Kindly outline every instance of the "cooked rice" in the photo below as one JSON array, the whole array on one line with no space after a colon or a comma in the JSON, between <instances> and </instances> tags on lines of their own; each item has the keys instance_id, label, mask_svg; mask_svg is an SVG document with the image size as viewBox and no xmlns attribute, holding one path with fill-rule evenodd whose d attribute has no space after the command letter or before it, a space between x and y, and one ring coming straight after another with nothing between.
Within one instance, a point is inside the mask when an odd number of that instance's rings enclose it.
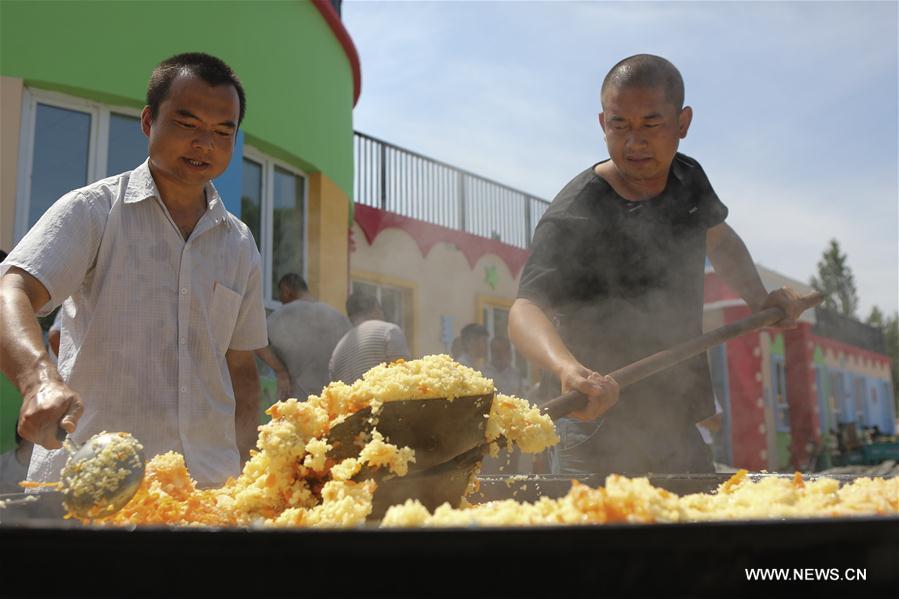
<instances>
[{"instance_id":1,"label":"cooked rice","mask_svg":"<svg viewBox=\"0 0 899 599\"><path fill-rule=\"evenodd\" d=\"M358 524L370 514L374 482L362 484L351 480L364 467L386 470L403 477L414 460L414 449L389 444L376 429L357 457L334 464L328 457L328 432L332 426L359 410L370 406L375 416L383 402L413 399L451 401L457 397L485 395L493 393L493 381L442 354L417 360L382 364L372 369L350 386L336 381L303 402L291 399L272 405L267 412L273 419L259 428L258 444L239 476L218 489L198 490L186 469L182 455L170 452L149 461L145 478L134 499L117 514L95 522L116 524L245 525L260 522L277 526L342 526ZM525 451L538 452L559 441L551 421L523 399L499 395L493 403L487 426L487 438L495 442L501 435Z\"/></svg>"},{"instance_id":2,"label":"cooked rice","mask_svg":"<svg viewBox=\"0 0 899 599\"><path fill-rule=\"evenodd\" d=\"M542 498L532 503L522 503L511 500L497 501L456 509L444 504L431 513L417 501L409 500L405 504L389 508L381 523L382 527L411 527L508 526L621 523L668 523L719 520L738 520L854 516L861 515L899 515L899 478L861 478L841 487L837 480L825 478L806 480L798 473L792 478L770 477L754 482L743 469L720 486L715 493L690 494L682 497L652 486L646 478L629 478L618 475L609 476L604 487L593 489L574 480L568 495L558 499Z\"/></svg>"},{"instance_id":3,"label":"cooked rice","mask_svg":"<svg viewBox=\"0 0 899 599\"><path fill-rule=\"evenodd\" d=\"M371 513L376 482L351 480L362 468L385 469L402 477L415 457L413 449L390 444L376 431L357 457L335 463L327 457L329 428L357 411L371 406L375 415L383 402L411 399L435 400L492 394L493 381L443 355L375 367L350 386L336 381L302 403L293 398L269 407L270 422L260 427L257 445L240 476L217 489L198 489L188 473L182 455L172 452L157 456L148 463L144 481L134 498L119 513L95 522L114 524L148 524L237 526L246 525L340 527L361 525ZM431 513L415 500L388 509L381 526L435 526L597 524L617 522L683 522L715 519L896 514L899 510L899 479L861 479L842 488L833 480L769 479L754 483L742 472L720 487L717 493L680 496L652 487L646 479L610 475L604 488L592 489L575 481L566 497L523 503L510 500L452 508L445 504ZM486 429L486 441L516 444L525 452L539 452L559 441L550 419L523 399L496 394ZM472 476L468 492L475 490L476 482Z\"/></svg>"}]
</instances>

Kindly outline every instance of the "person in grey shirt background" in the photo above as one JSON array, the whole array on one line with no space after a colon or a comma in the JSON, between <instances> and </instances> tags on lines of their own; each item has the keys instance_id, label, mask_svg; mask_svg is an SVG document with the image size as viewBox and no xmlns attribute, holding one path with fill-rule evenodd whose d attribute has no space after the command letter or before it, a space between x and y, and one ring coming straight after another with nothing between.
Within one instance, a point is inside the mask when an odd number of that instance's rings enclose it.
<instances>
[{"instance_id":1,"label":"person in grey shirt background","mask_svg":"<svg viewBox=\"0 0 899 599\"><path fill-rule=\"evenodd\" d=\"M336 344L350 328L350 321L336 309L315 299L309 291L307 283L298 273L288 273L279 280L279 299L283 305L268 316L267 325L270 345L257 351L257 355L274 370L278 380L279 399L283 400L289 397L305 400L309 395L318 394L330 382L329 361Z\"/></svg>"},{"instance_id":2,"label":"person in grey shirt background","mask_svg":"<svg viewBox=\"0 0 899 599\"><path fill-rule=\"evenodd\" d=\"M346 303L346 310L354 327L338 342L330 360L330 376L332 380L339 380L351 385L370 369L382 363L389 363L399 359L409 360L411 356L403 331L398 325L384 320L384 313L377 299L368 294L357 292L349 296Z\"/></svg>"}]
</instances>

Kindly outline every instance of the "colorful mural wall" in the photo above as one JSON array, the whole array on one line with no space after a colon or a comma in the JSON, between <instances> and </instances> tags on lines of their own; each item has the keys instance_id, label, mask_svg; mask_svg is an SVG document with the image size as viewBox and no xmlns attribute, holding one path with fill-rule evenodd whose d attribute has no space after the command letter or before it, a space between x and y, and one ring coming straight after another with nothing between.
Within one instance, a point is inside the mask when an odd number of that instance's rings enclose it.
<instances>
[{"instance_id":1,"label":"colorful mural wall","mask_svg":"<svg viewBox=\"0 0 899 599\"><path fill-rule=\"evenodd\" d=\"M790 330L770 328L728 341L711 363L719 401L724 404L726 453L732 458L732 465L753 470L782 470L811 468L837 436L862 443L866 432L875 430L884 435L895 435L897 431L889 357L879 352L815 333L815 311L804 314L797 328ZM706 304L705 327L709 329L744 318L750 314L748 307L710 270L706 275ZM782 281L783 276L760 267L763 282ZM810 290L800 282L791 282L802 293Z\"/></svg>"}]
</instances>

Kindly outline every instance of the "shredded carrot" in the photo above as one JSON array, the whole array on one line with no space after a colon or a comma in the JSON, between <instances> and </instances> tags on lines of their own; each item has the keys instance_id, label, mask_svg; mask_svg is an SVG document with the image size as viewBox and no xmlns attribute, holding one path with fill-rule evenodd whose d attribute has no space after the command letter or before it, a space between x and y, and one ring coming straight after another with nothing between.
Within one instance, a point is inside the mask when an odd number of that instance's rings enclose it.
<instances>
[{"instance_id":1,"label":"shredded carrot","mask_svg":"<svg viewBox=\"0 0 899 599\"><path fill-rule=\"evenodd\" d=\"M27 489L38 488L59 488L62 484L59 482L42 482L22 481L17 484L20 486Z\"/></svg>"}]
</instances>

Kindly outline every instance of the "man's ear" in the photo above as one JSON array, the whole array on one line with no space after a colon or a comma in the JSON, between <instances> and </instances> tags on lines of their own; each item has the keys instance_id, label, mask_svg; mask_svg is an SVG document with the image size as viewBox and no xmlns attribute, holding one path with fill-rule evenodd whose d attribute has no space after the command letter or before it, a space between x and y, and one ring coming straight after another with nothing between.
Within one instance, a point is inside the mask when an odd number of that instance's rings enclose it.
<instances>
[{"instance_id":1,"label":"man's ear","mask_svg":"<svg viewBox=\"0 0 899 599\"><path fill-rule=\"evenodd\" d=\"M684 139L687 135L688 130L692 121L693 112L691 106L685 106L681 111L678 118L678 133L680 139Z\"/></svg>"},{"instance_id":2,"label":"man's ear","mask_svg":"<svg viewBox=\"0 0 899 599\"><path fill-rule=\"evenodd\" d=\"M145 136L149 137L152 123L152 112L149 106L145 106L142 111L140 119L141 123L141 129Z\"/></svg>"},{"instance_id":3,"label":"man's ear","mask_svg":"<svg viewBox=\"0 0 899 599\"><path fill-rule=\"evenodd\" d=\"M598 117L599 123L604 133L605 131L605 127L604 112L599 112Z\"/></svg>"}]
</instances>

